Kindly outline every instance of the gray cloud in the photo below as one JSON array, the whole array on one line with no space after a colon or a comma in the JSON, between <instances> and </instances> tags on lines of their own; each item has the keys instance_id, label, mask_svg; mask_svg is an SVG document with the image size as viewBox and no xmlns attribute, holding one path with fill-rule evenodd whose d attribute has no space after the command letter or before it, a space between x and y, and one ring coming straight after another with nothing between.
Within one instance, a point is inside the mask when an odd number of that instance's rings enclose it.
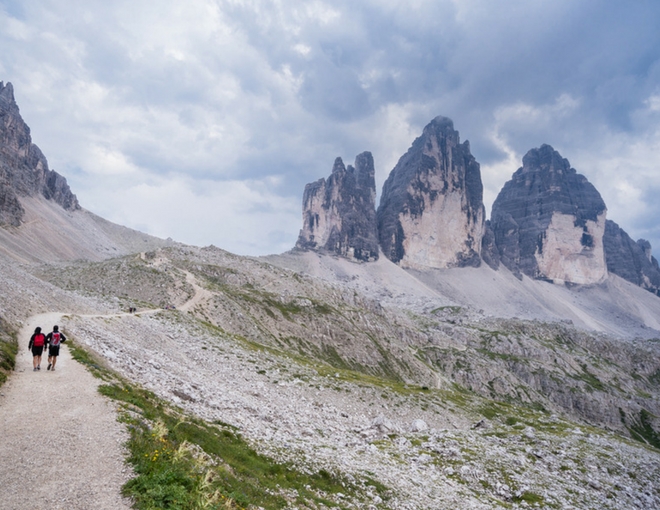
<instances>
[{"instance_id":1,"label":"gray cloud","mask_svg":"<svg viewBox=\"0 0 660 510\"><path fill-rule=\"evenodd\" d=\"M328 174L337 155L349 162L364 149L374 152L379 185L428 121L438 114L450 116L482 166L487 206L519 165L526 150L549 142L600 189L612 218L634 237L647 237L656 248L660 246L654 190L660 187L657 165L660 133L660 3L643 0L629 3L513 0L498 3L481 0L347 1L273 2L220 0L164 1L157 4L139 1L24 0L20 2L0 1L0 80L13 81L21 110L52 167L68 177L83 206L118 222L193 244L212 244L242 253L279 252L293 245L300 225L300 203L304 184Z\"/></svg>"}]
</instances>

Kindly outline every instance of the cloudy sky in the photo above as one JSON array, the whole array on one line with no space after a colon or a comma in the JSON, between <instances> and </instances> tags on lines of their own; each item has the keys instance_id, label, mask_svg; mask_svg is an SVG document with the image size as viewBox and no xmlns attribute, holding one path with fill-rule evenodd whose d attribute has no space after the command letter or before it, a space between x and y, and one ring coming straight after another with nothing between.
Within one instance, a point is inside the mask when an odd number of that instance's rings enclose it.
<instances>
[{"instance_id":1,"label":"cloudy sky","mask_svg":"<svg viewBox=\"0 0 660 510\"><path fill-rule=\"evenodd\" d=\"M240 254L258 255L285 251L294 245L301 225L301 201L304 184L329 175L336 156L348 164L365 149L374 153L378 190L399 158L433 116L449 116L481 165L487 214L501 186L520 165L526 151L548 142L597 187L608 206L608 215L633 237L650 239L656 255L660 252L660 4L657 0L405 0L262 1L256 0L113 0L0 0L0 81L12 82L21 112L52 168L67 177L82 206L108 219L162 237L202 246L212 244Z\"/></svg>"}]
</instances>

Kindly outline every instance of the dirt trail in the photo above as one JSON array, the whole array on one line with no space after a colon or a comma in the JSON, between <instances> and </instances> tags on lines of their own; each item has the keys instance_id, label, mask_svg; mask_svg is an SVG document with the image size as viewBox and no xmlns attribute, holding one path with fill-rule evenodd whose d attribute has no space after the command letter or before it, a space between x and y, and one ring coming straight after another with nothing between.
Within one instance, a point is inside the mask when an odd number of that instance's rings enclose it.
<instances>
[{"instance_id":1,"label":"dirt trail","mask_svg":"<svg viewBox=\"0 0 660 510\"><path fill-rule=\"evenodd\" d=\"M61 313L51 313L30 318L20 332L16 371L0 390L0 479L2 486L1 505L3 509L130 509L130 501L121 497L120 488L131 476L131 469L124 464L125 452L123 445L128 437L123 425L116 421L117 414L114 404L96 391L100 381L96 379L81 365L73 360L65 343L62 349L56 372L47 371L47 356L42 357L42 369L35 373L32 369L32 357L27 348L28 340L37 325L47 332L61 320Z\"/></svg>"},{"instance_id":2,"label":"dirt trail","mask_svg":"<svg viewBox=\"0 0 660 510\"><path fill-rule=\"evenodd\" d=\"M43 355L41 370L35 373L32 368L32 355L27 349L29 338L38 325L45 332L51 331L52 326L61 322L62 313L51 313L29 317L19 334L19 349L15 372L0 390L0 481L2 492L0 504L4 510L45 509L79 510L97 509L119 510L131 508L130 501L121 496L121 487L132 475L132 469L123 463L127 453L123 446L129 437L123 425L116 421L117 411L113 403L98 393L99 380L94 378L84 367L72 359L68 347L63 343L56 371L47 371L47 355ZM179 308L185 311L189 310L211 294L198 285L193 275L186 272L187 281L195 288L195 294ZM127 313L103 315L79 315L83 317L119 317L132 315ZM134 315L149 315L162 309L140 311Z\"/></svg>"},{"instance_id":3,"label":"dirt trail","mask_svg":"<svg viewBox=\"0 0 660 510\"><path fill-rule=\"evenodd\" d=\"M213 293L203 288L197 284L197 280L190 272L184 271L186 277L186 281L194 288L195 294L185 303L179 307L180 310L185 311L190 311L204 299L209 299L213 297Z\"/></svg>"}]
</instances>

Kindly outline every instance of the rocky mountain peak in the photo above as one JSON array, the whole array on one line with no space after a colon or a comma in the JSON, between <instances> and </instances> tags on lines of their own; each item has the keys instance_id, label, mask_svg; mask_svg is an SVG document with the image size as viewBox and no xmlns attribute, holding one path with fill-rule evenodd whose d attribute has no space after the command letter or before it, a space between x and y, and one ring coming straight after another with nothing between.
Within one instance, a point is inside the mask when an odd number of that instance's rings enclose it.
<instances>
[{"instance_id":1,"label":"rocky mountain peak","mask_svg":"<svg viewBox=\"0 0 660 510\"><path fill-rule=\"evenodd\" d=\"M377 213L380 244L384 254L391 260L403 267L420 268L437 268L475 266L480 264L480 254L484 225L483 189L479 165L471 154L468 142L460 143L459 133L454 129L452 120L439 115L425 127L421 136L416 139L406 154L402 156L385 183Z\"/></svg>"},{"instance_id":2,"label":"rocky mountain peak","mask_svg":"<svg viewBox=\"0 0 660 510\"><path fill-rule=\"evenodd\" d=\"M5 86L3 81L0 81L0 104L15 105L14 92L12 84L8 82Z\"/></svg>"},{"instance_id":3,"label":"rocky mountain peak","mask_svg":"<svg viewBox=\"0 0 660 510\"><path fill-rule=\"evenodd\" d=\"M571 167L569 161L561 156L558 151L554 150L553 147L547 144L543 144L537 149L531 149L523 157L523 162L522 173L525 174L532 172L544 171L550 174L561 173L565 171L576 173Z\"/></svg>"},{"instance_id":4,"label":"rocky mountain peak","mask_svg":"<svg viewBox=\"0 0 660 510\"><path fill-rule=\"evenodd\" d=\"M20 201L20 196L30 196L41 195L47 199L52 200L67 210L75 210L80 208L76 197L71 191L64 177L49 169L47 161L40 149L32 143L29 127L23 120L14 97L14 92L12 84L0 82L0 224L20 225L24 214Z\"/></svg>"},{"instance_id":5,"label":"rocky mountain peak","mask_svg":"<svg viewBox=\"0 0 660 510\"><path fill-rule=\"evenodd\" d=\"M303 198L303 225L296 247L300 249L322 250L331 252L355 261L370 261L378 259L378 243L376 231L375 204L375 174L373 157L370 152L363 152L356 157L354 166L346 167L340 157L336 158L330 175L327 180L323 178L306 185Z\"/></svg>"},{"instance_id":6,"label":"rocky mountain peak","mask_svg":"<svg viewBox=\"0 0 660 510\"><path fill-rule=\"evenodd\" d=\"M342 173L346 171L346 166L345 166L341 157L337 157L334 162L332 170L332 174Z\"/></svg>"},{"instance_id":7,"label":"rocky mountain peak","mask_svg":"<svg viewBox=\"0 0 660 510\"><path fill-rule=\"evenodd\" d=\"M601 282L607 275L603 245L606 216L606 206L597 190L586 178L571 167L569 162L550 146L544 144L539 148L530 150L523 158L523 165L504 186L494 203L490 222L494 233L495 241L502 263L518 275L522 273L534 278L583 284Z\"/></svg>"}]
</instances>

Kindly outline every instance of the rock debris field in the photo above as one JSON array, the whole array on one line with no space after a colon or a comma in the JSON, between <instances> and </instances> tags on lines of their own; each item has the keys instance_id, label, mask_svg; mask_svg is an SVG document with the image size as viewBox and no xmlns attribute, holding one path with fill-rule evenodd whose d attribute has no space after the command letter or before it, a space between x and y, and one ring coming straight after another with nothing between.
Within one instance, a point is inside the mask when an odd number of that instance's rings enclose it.
<instances>
[{"instance_id":1,"label":"rock debris field","mask_svg":"<svg viewBox=\"0 0 660 510\"><path fill-rule=\"evenodd\" d=\"M120 487L132 474L124 462L127 433L118 421L115 406L97 393L98 382L64 352L56 372L32 372L27 341L36 324L47 330L57 322L71 339L97 353L113 370L202 419L222 421L236 427L257 451L310 472L326 469L357 478L370 476L391 489L385 500L375 493L367 495L369 509L493 508L504 505L513 508L638 509L660 508L660 457L655 449L597 428L576 424L556 415L512 407L506 417L485 418L489 401L473 394L401 385L397 387L365 378L251 343L202 323L191 309L210 297L198 282L186 277L194 292L186 306L136 315L121 314L116 301L51 290L67 308L60 313L37 316L23 322L17 371L0 390L0 478L3 482L3 508L129 508L131 502L121 499ZM7 283L25 291L15 291L15 303L34 314L55 307L48 297L51 287L13 268ZM364 508L338 495L337 503L346 508ZM58 472L57 482L47 473Z\"/></svg>"},{"instance_id":2,"label":"rock debris field","mask_svg":"<svg viewBox=\"0 0 660 510\"><path fill-rule=\"evenodd\" d=\"M234 424L258 450L276 458L293 462L304 470L331 469L358 476L367 472L392 489L392 497L386 504L374 495L373 508L421 509L430 508L493 508L494 499L517 502L514 506L533 506L534 495L563 508L652 508L660 506L656 482L660 469L660 460L655 452L588 427L578 427L555 416L539 419L537 427L504 427L485 420L472 421L449 403L424 395L407 397L385 389L346 381L339 373L322 375L315 370L263 351L250 350L233 341L209 333L176 312L164 312L157 315L106 319L72 318L65 323L68 331L105 357L118 372L202 418Z\"/></svg>"}]
</instances>

